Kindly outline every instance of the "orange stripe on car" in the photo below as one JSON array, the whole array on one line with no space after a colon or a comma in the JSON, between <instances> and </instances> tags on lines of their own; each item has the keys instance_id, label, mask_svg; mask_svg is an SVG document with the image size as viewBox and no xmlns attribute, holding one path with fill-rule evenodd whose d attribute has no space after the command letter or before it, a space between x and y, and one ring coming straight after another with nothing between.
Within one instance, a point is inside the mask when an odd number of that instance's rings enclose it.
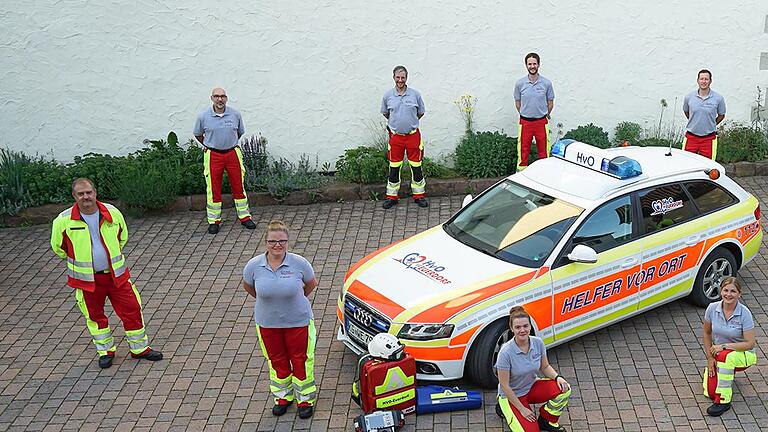
<instances>
[{"instance_id":1,"label":"orange stripe on car","mask_svg":"<svg viewBox=\"0 0 768 432\"><path fill-rule=\"evenodd\" d=\"M388 298L358 280L354 280L350 286L347 292L358 298L364 299L365 303L371 306L392 319L404 311L404 308Z\"/></svg>"},{"instance_id":2,"label":"orange stripe on car","mask_svg":"<svg viewBox=\"0 0 768 432\"><path fill-rule=\"evenodd\" d=\"M433 361L450 360L462 360L466 347L467 346L455 347L422 347L406 346L404 350L419 360Z\"/></svg>"},{"instance_id":3,"label":"orange stripe on car","mask_svg":"<svg viewBox=\"0 0 768 432\"><path fill-rule=\"evenodd\" d=\"M468 307L473 306L497 294L512 288L516 287L532 280L537 271L532 271L508 280L503 281L464 295L456 299L441 303L419 313L408 320L408 322L417 323L442 323L452 316L460 312Z\"/></svg>"},{"instance_id":4,"label":"orange stripe on car","mask_svg":"<svg viewBox=\"0 0 768 432\"><path fill-rule=\"evenodd\" d=\"M458 335L450 340L450 345L463 345L467 344L475 332L480 328L480 324L479 324Z\"/></svg>"}]
</instances>

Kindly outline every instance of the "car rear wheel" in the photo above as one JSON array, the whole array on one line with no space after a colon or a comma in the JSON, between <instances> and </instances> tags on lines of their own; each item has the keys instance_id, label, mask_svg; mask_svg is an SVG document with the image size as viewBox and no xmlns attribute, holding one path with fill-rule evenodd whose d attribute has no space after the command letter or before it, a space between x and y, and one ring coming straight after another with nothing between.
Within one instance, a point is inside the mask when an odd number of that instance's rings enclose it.
<instances>
[{"instance_id":1,"label":"car rear wheel","mask_svg":"<svg viewBox=\"0 0 768 432\"><path fill-rule=\"evenodd\" d=\"M469 352L465 368L465 375L473 382L482 388L491 389L496 388L498 380L494 370L494 366L501 346L512 338L512 334L508 327L507 319L500 319L486 327L472 345Z\"/></svg>"},{"instance_id":2,"label":"car rear wheel","mask_svg":"<svg viewBox=\"0 0 768 432\"><path fill-rule=\"evenodd\" d=\"M703 262L697 274L692 291L689 296L689 299L692 303L701 307L705 307L712 303L721 299L720 292L721 281L726 277L736 275L737 267L736 260L732 253L726 249L721 247L714 250Z\"/></svg>"}]
</instances>

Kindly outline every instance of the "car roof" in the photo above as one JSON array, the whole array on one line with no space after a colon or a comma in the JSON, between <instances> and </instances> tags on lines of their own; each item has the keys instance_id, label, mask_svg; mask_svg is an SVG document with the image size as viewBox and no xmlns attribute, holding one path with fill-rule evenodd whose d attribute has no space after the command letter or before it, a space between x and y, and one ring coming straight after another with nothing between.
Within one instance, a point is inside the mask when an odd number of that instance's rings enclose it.
<instances>
[{"instance_id":1,"label":"car roof","mask_svg":"<svg viewBox=\"0 0 768 432\"><path fill-rule=\"evenodd\" d=\"M600 200L629 187L634 191L660 179L688 173L702 172L711 169L717 169L724 173L723 167L715 161L686 151L661 147L635 147L631 146L606 149L600 151L613 157L622 156L636 160L641 166L642 174L628 179L620 179L604 173L590 169L558 157L550 157L535 162L523 171L512 176L512 180L529 180L554 190L588 201Z\"/></svg>"}]
</instances>

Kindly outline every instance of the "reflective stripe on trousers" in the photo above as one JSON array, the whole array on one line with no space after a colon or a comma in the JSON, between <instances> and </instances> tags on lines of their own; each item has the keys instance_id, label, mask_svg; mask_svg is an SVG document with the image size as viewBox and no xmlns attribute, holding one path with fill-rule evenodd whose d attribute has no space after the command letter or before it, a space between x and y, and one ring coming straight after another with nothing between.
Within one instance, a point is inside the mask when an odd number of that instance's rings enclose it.
<instances>
[{"instance_id":1,"label":"reflective stripe on trousers","mask_svg":"<svg viewBox=\"0 0 768 432\"><path fill-rule=\"evenodd\" d=\"M387 199L397 200L398 198L401 181L401 169L405 159L407 158L411 176L411 191L414 198L419 198L425 196L425 189L426 181L423 172L422 165L424 150L424 146L419 129L417 129L410 133L403 135L390 133L387 156L389 163L389 171L386 189L386 195Z\"/></svg>"},{"instance_id":2,"label":"reflective stripe on trousers","mask_svg":"<svg viewBox=\"0 0 768 432\"><path fill-rule=\"evenodd\" d=\"M317 397L317 388L314 376L314 354L316 342L316 332L314 321L310 321L309 326L296 328L267 328L256 325L257 334L262 351L267 361L270 375L270 390L276 403L280 400L291 401L295 399L300 403L307 404L313 404Z\"/></svg>"},{"instance_id":3,"label":"reflective stripe on trousers","mask_svg":"<svg viewBox=\"0 0 768 432\"><path fill-rule=\"evenodd\" d=\"M704 395L710 398L716 403L730 403L732 399L732 389L736 371L741 371L757 363L757 358L755 353L751 351L738 351L726 350L720 352L716 357L716 362L717 372L713 377L709 377L708 372L708 368L704 368L703 383Z\"/></svg>"},{"instance_id":4,"label":"reflective stripe on trousers","mask_svg":"<svg viewBox=\"0 0 768 432\"><path fill-rule=\"evenodd\" d=\"M204 174L206 182L206 199L207 220L209 224L221 223L221 190L224 172L226 171L231 186L233 199L238 217L242 222L251 218L246 193L244 188L245 170L241 149L236 147L225 153L213 152L209 150L204 151Z\"/></svg>"},{"instance_id":5,"label":"reflective stripe on trousers","mask_svg":"<svg viewBox=\"0 0 768 432\"><path fill-rule=\"evenodd\" d=\"M518 398L523 405L530 410L530 404L546 403L539 408L539 416L543 418L553 425L557 425L560 417L568 403L569 398L571 394L571 389L562 392L556 382L551 379L537 379L537 380L526 395ZM535 421L532 422L523 417L520 413L509 401L505 396L498 396L498 402L508 425L513 432L539 432L538 423Z\"/></svg>"}]
</instances>

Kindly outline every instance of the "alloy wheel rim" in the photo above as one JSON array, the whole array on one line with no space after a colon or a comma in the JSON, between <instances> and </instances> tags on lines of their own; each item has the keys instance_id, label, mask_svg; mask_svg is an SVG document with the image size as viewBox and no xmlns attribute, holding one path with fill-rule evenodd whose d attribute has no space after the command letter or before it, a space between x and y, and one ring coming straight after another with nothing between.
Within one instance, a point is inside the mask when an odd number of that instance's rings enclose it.
<instances>
[{"instance_id":1,"label":"alloy wheel rim","mask_svg":"<svg viewBox=\"0 0 768 432\"><path fill-rule=\"evenodd\" d=\"M713 301L720 299L720 288L723 278L730 276L733 276L733 270L730 262L724 258L718 258L711 263L705 271L702 283L703 292L706 298Z\"/></svg>"}]
</instances>

